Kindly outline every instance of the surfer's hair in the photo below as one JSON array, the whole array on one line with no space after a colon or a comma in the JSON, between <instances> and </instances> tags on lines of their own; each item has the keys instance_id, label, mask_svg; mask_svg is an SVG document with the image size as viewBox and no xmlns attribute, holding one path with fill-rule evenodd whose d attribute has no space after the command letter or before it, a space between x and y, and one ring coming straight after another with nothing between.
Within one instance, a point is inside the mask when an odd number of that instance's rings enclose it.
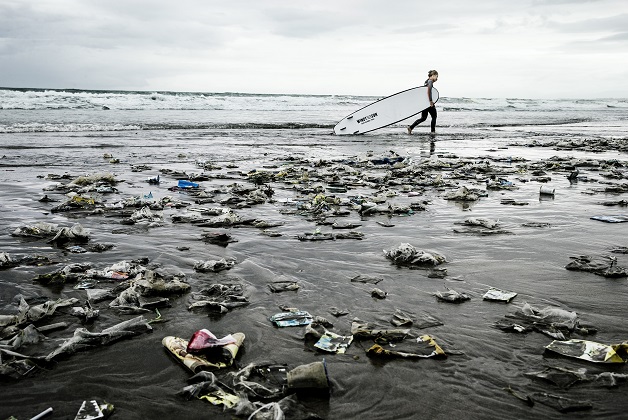
<instances>
[{"instance_id":1,"label":"surfer's hair","mask_svg":"<svg viewBox=\"0 0 628 420\"><path fill-rule=\"evenodd\" d=\"M428 72L428 78L434 75L438 75L438 72L435 70L431 70L429 71Z\"/></svg>"}]
</instances>

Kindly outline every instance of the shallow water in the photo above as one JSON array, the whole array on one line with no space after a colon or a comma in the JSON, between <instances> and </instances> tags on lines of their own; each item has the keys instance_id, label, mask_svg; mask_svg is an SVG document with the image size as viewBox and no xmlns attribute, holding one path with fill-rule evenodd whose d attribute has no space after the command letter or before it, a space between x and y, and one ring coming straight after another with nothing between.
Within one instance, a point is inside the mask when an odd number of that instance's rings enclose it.
<instances>
[{"instance_id":1,"label":"shallow water","mask_svg":"<svg viewBox=\"0 0 628 420\"><path fill-rule=\"evenodd\" d=\"M206 327L219 336L239 331L247 336L237 364L272 360L293 367L325 358L334 389L329 399L301 396L303 404L323 418L517 418L563 418L562 414L539 403L530 408L504 390L510 386L522 394L543 391L593 403L593 410L568 415L572 418L622 418L628 408L625 384L611 390L586 383L564 390L522 375L547 365L603 371L609 369L545 355L542 348L553 340L539 333L507 334L492 325L526 302L537 308L553 306L577 312L583 322L600 329L591 339L607 344L628 340L625 304L628 295L627 278L613 279L564 269L572 255L607 255L612 246L627 246L626 225L605 223L589 219L592 215L625 213L625 208L600 206L601 201L626 199L626 194L584 194L606 181L597 171L584 167L580 173L597 181L570 184L564 172L547 173L556 192L554 198L539 196L540 182L519 182L516 174L507 177L519 187L512 191L489 191L488 197L467 204L444 200L446 190L429 188L420 198L431 201L426 211L406 216L359 216L355 211L338 221L359 223L365 239L312 242L297 241L296 236L316 229L330 233L330 226L319 226L302 216L284 214L300 197L289 184L274 182L274 202L236 210L238 214L286 223L274 229L283 235L272 239L253 227L210 229L170 222L170 216L186 210L166 209L164 226L134 233L117 233L119 219L94 216L74 219L63 213L49 213L52 204L37 202L51 183L45 175L113 172L119 180L120 197L152 193L155 199L174 194L166 189L176 184L175 178L162 174L159 187L145 183L163 168L200 173L196 159L219 163L226 178L200 182L207 191L245 180L233 171L276 170L295 165L293 159L338 161L367 156L387 156L391 150L416 162L459 157L477 159L518 157L535 161L557 156L602 160L617 159L628 165L628 155L613 151L595 153L524 146L532 138L543 141L558 138L589 138L591 134L579 124L560 126L463 129L445 126L434 142L419 130L409 137L399 125L366 136L334 137L328 127L257 129L190 129L12 133L0 134L0 188L4 199L0 205L0 251L16 254L46 254L60 262L53 267L20 267L0 272L0 308L4 314L15 313L15 295L84 298L84 292L71 289L53 290L34 284L31 278L72 262L90 262L98 268L143 256L162 266L184 272L193 290L227 279L240 279L252 304L217 318L187 311L187 296L174 299L173 307L160 311L168 322L153 324L154 332L92 351L78 353L47 370L14 383L2 383L0 417L26 418L53 406L55 419L73 417L83 400L96 398L115 404L118 419L154 418L168 412L181 418L232 418L232 414L202 401L187 401L178 395L190 374L166 354L160 343L165 335L188 337L196 330ZM267 318L280 311L278 305L292 306L329 319L338 332L349 333L354 316L386 329L396 308L415 314L429 313L445 324L423 330L413 327L413 334L431 334L443 348L454 353L444 360L370 359L364 352L373 343L354 341L345 355L320 354L304 344L302 328L274 328ZM19 239L9 235L18 225L44 221L66 226L78 222L91 231L92 241L117 245L105 253L70 254L40 241ZM446 255L447 278L429 278L426 271L395 267L382 253L404 242ZM468 217L496 218L511 234L481 236L453 232ZM201 274L191 269L195 261L235 256L237 264L227 272ZM491 286L520 293L509 305L482 301L482 295ZM447 287L469 294L472 300L458 305L438 302L432 294ZM200 232L227 230L239 241L224 247L200 241ZM371 285L349 282L357 274L383 276L377 287L389 293L384 301L370 297ZM111 312L103 302L100 317L89 329L98 331L130 317ZM296 292L271 294L266 284L276 280L296 280L302 287ZM67 338L80 322L65 315L74 325L64 331L50 333L51 339ZM418 199L399 192L390 202L404 204ZM370 188L356 187L338 197L372 193ZM335 318L328 312L331 306L349 310L348 316ZM499 204L502 197L529 203L523 207ZM132 173L129 165L152 165L152 170ZM525 222L548 222L549 228L522 227ZM628 266L626 254L616 254L618 266ZM482 182L456 180L462 185L482 187ZM625 127L604 134L626 136ZM110 164L105 152L120 159L120 164ZM383 176L388 168L376 167L368 170ZM504 161L499 166L516 168L517 163ZM382 227L377 221L391 222L392 227ZM628 373L624 365L612 371Z\"/></svg>"}]
</instances>

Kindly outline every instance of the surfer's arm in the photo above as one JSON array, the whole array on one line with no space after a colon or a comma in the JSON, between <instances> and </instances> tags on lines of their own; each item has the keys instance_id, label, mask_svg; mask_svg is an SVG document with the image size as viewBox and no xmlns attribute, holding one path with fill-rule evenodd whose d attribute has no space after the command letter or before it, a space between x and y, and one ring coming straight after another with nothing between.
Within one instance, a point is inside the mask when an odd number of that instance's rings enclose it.
<instances>
[{"instance_id":1,"label":"surfer's arm","mask_svg":"<svg viewBox=\"0 0 628 420\"><path fill-rule=\"evenodd\" d=\"M430 106L434 106L434 103L432 99L432 88L433 84L430 80L430 82L428 82L427 89L428 98L430 103Z\"/></svg>"}]
</instances>

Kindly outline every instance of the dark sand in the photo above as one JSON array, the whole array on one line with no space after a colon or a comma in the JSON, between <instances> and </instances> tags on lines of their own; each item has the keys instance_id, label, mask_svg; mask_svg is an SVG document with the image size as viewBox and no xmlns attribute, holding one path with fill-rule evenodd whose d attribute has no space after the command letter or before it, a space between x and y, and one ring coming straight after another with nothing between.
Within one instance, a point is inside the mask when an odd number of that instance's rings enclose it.
<instances>
[{"instance_id":1,"label":"dark sand","mask_svg":"<svg viewBox=\"0 0 628 420\"><path fill-rule=\"evenodd\" d=\"M535 308L554 307L576 312L581 322L597 327L597 335L582 337L610 345L628 340L625 303L628 296L627 280L565 269L572 256L617 257L617 266L628 267L628 256L610 250L627 245L627 225L590 220L591 215L627 214L625 205L605 206L599 203L627 200L627 155L609 144L592 153L589 145L560 145L552 138L522 141L446 136L431 145L427 136L399 136L394 144L374 136L342 140L315 132L294 142L288 137L222 132L209 139L204 132L89 135L24 135L5 148L0 175L2 188L0 250L13 256L45 255L57 263L49 266L21 266L0 271L0 310L5 315L16 314L18 293L29 299L75 297L84 303L87 293L72 286L48 287L32 282L36 275L53 272L70 263L89 262L96 269L147 256L150 267L184 274L192 292L171 299L172 307L160 309L165 322L152 324L153 332L64 358L18 381L4 380L0 400L0 417L29 418L52 406L55 418L73 418L84 399L104 400L115 405L115 418L232 418L233 413L200 401L187 401L178 394L191 375L164 351L160 340L169 335L188 338L198 329L207 328L218 336L240 331L247 335L236 365L272 361L293 367L325 358L333 387L330 398L299 396L306 407L323 418L563 418L559 412L538 402L532 408L505 391L509 387L524 395L542 391L592 403L593 409L570 415L579 418L622 418L628 408L624 385L610 389L592 384L577 385L567 390L523 375L548 366L626 373L625 366L600 366L546 355L543 348L553 340L542 333L509 334L493 326L527 302ZM126 225L109 213L50 212L59 202L45 203L38 201L45 194L60 201L65 198L60 191L44 191L57 183L47 174L68 175L63 184L83 174L113 173L118 193L100 195L103 205L151 192L156 201L168 196L197 207L231 207L238 216L282 224L271 229L282 236L270 237L252 225L212 228L173 222L172 216L189 214L189 209L164 207L162 226ZM354 317L387 329L397 308L416 318L425 313L442 320L443 325L423 329L413 326L412 335L431 334L450 356L442 360L382 360L365 355L373 341L354 341L345 355L323 354L303 340L304 327L276 329L268 319L282 304L328 318L337 333L348 334ZM112 250L76 254L42 241L10 236L17 227L42 221L68 227L78 222L90 232L90 242L115 244ZM214 283L243 283L250 304L218 317L186 309L193 293ZM445 255L446 277L432 278L429 270L397 267L383 253L403 243ZM83 325L65 309L35 325L66 321L69 327L45 334L50 340L17 350L27 354L47 354ZM253 187L249 171L268 171L273 199L237 208L233 185ZM208 175L200 184L216 201L197 205L189 194L167 190L177 184L177 177L165 170ZM352 203L379 195L383 205L414 206L412 213L361 215ZM96 332L132 317L109 308L107 301L96 304L101 317L84 327ZM196 261L236 258L235 267L219 273L198 273L193 268ZM301 242L297 237L318 230L323 233L362 232L364 238ZM490 286L519 293L510 304L488 302L481 299ZM432 294L448 288L468 294L472 299L459 305L440 302ZM473 201L445 200L463 186L485 190L487 195ZM317 219L308 211L317 194L338 198L340 205L330 204ZM224 246L202 242L202 232L227 232L237 241ZM301 286L297 292L272 293L267 284L280 280L294 280ZM461 225L469 217L499 221L498 232ZM502 178L514 184L514 189L486 189L487 183ZM357 275L382 277L377 286L349 281ZM545 184L555 188L555 196L541 196L538 189ZM374 286L388 293L383 301L370 296ZM337 318L330 314L330 307L348 310L348 315ZM349 230L331 229L333 223L361 225ZM221 168L203 170L195 162L200 159ZM395 168L382 159L409 158ZM148 185L147 180L160 174L161 185ZM151 168L133 173L132 166L142 164ZM113 288L114 281L103 281L98 287ZM580 170L574 183L567 178L576 169ZM121 160L112 164L105 153Z\"/></svg>"}]
</instances>

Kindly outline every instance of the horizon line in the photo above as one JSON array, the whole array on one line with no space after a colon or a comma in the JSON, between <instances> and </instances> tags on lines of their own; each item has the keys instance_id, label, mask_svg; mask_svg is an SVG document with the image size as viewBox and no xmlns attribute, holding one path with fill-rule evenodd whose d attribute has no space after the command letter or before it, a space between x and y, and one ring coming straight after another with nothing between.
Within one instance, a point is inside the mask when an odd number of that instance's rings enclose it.
<instances>
[{"instance_id":1,"label":"horizon line","mask_svg":"<svg viewBox=\"0 0 628 420\"><path fill-rule=\"evenodd\" d=\"M383 98L394 94L384 96L380 95L348 94L344 93L340 94L275 93L262 93L248 92L226 91L217 91L213 92L209 91L149 90L113 89L95 89L73 88L27 87L20 87L0 86L0 90L33 91L81 92L100 92L123 93L132 93L159 94L163 93L188 94L210 94L214 95L219 94L230 94L252 96L256 95L263 96L304 96L323 97L346 96L373 98ZM461 96L441 96L441 98L462 99L507 99L530 100L604 100L612 99L615 100L628 100L628 97L598 97L594 98L572 97L538 98L505 96L497 97L491 97L485 96L481 97Z\"/></svg>"}]
</instances>

